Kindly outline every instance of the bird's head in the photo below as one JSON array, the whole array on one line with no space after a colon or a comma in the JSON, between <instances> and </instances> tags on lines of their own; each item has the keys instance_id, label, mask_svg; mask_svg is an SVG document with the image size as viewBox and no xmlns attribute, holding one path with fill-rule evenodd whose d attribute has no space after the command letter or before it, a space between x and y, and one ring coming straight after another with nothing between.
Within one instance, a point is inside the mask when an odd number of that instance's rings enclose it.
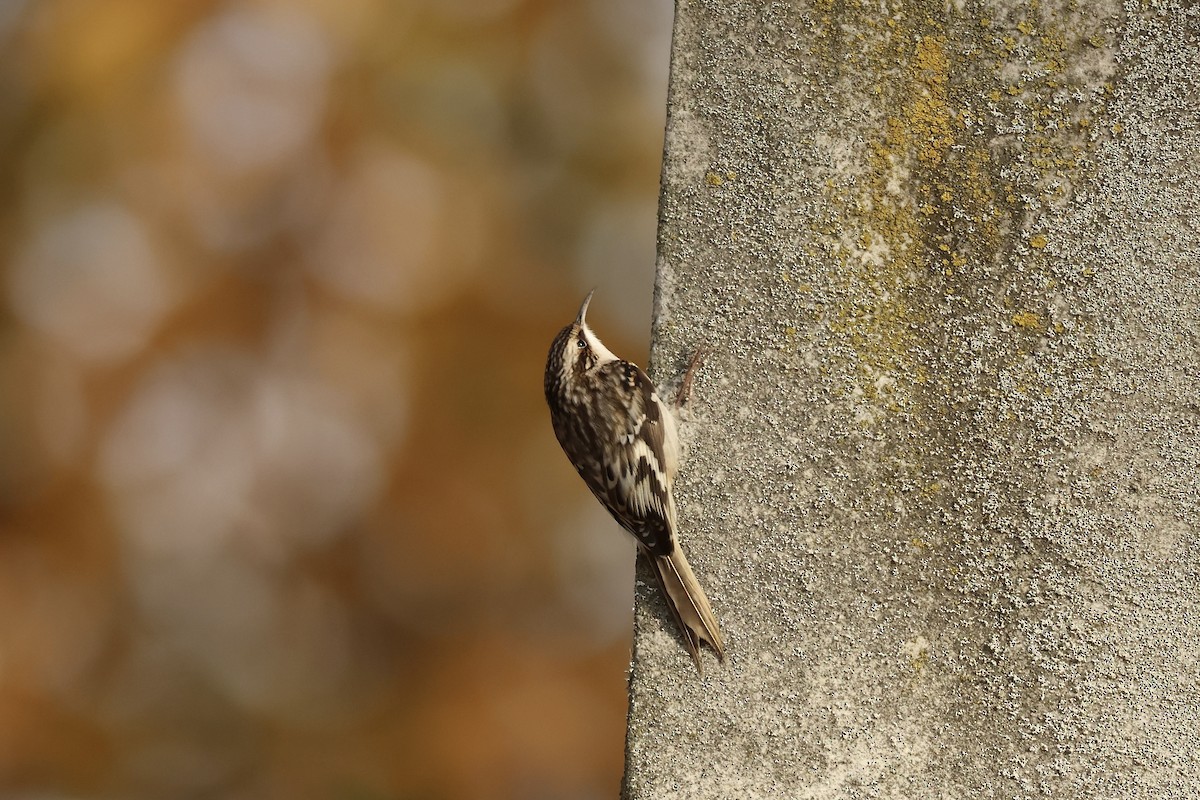
<instances>
[{"instance_id":1,"label":"bird's head","mask_svg":"<svg viewBox=\"0 0 1200 800\"><path fill-rule=\"evenodd\" d=\"M587 324L586 315L594 290L584 298L575 320L560 331L550 350L547 368L548 374L552 371L563 378L582 376L601 364L619 359L600 340Z\"/></svg>"}]
</instances>

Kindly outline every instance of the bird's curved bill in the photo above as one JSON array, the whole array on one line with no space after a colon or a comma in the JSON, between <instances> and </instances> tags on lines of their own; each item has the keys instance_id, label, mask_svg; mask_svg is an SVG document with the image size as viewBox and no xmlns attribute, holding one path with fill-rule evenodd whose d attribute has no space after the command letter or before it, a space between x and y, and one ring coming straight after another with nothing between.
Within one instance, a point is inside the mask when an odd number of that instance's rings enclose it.
<instances>
[{"instance_id":1,"label":"bird's curved bill","mask_svg":"<svg viewBox=\"0 0 1200 800\"><path fill-rule=\"evenodd\" d=\"M585 316L591 299L595 291L593 288L585 298L582 303L576 319L576 324L582 325L585 320Z\"/></svg>"}]
</instances>

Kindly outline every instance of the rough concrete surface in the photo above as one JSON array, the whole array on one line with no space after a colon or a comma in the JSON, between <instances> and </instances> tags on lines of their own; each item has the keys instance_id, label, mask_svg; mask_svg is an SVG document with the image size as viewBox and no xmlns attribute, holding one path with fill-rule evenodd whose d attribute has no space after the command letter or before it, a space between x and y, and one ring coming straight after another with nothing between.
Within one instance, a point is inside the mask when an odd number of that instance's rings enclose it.
<instances>
[{"instance_id":1,"label":"rough concrete surface","mask_svg":"<svg viewBox=\"0 0 1200 800\"><path fill-rule=\"evenodd\" d=\"M1200 154L1200 13L1193 4L1099 2L883 3L680 0L677 7L663 182L652 375L668 383L698 342L710 347L682 434L689 450L677 486L683 543L726 633L730 661L698 677L646 575L640 574L625 787L626 798L1180 798L1200 796Z\"/></svg>"}]
</instances>

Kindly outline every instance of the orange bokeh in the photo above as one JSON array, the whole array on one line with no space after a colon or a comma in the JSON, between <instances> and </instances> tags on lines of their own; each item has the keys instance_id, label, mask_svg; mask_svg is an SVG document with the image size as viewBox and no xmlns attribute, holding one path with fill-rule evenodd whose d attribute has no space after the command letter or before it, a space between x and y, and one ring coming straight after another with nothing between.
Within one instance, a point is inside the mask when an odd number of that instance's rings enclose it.
<instances>
[{"instance_id":1,"label":"orange bokeh","mask_svg":"<svg viewBox=\"0 0 1200 800\"><path fill-rule=\"evenodd\" d=\"M0 788L6 796L478 798L612 797L619 790L632 599L633 549L575 476L552 437L540 389L546 347L593 285L595 324L618 353L645 358L672 4L629 0L280 1L43 0L0 7L0 195L3 199L0 347Z\"/></svg>"}]
</instances>

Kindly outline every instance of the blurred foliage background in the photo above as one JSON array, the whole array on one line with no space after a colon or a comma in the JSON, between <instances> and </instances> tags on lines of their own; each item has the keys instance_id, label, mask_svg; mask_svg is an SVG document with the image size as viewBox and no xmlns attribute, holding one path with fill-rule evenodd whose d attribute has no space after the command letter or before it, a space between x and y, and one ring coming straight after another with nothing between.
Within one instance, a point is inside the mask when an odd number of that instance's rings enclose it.
<instances>
[{"instance_id":1,"label":"blurred foliage background","mask_svg":"<svg viewBox=\"0 0 1200 800\"><path fill-rule=\"evenodd\" d=\"M7 798L613 798L620 787L634 550L584 488L555 444L540 392L546 347L589 288L598 287L592 319L613 350L644 362L651 304L657 196L672 10L670 0L0 0L0 694L0 795Z\"/></svg>"}]
</instances>

